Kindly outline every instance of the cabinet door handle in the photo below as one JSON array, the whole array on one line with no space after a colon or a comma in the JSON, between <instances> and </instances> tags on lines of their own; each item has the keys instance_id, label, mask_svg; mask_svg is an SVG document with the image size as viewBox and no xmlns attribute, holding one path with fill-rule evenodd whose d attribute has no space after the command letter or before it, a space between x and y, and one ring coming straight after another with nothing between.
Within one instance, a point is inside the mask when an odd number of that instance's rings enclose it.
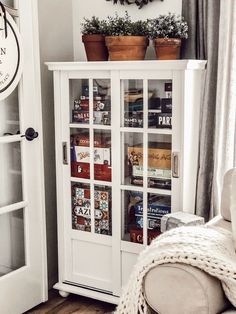
<instances>
[{"instance_id":1,"label":"cabinet door handle","mask_svg":"<svg viewBox=\"0 0 236 314\"><path fill-rule=\"evenodd\" d=\"M177 178L179 178L179 153L177 152L173 152L172 155L172 177Z\"/></svg>"},{"instance_id":2,"label":"cabinet door handle","mask_svg":"<svg viewBox=\"0 0 236 314\"><path fill-rule=\"evenodd\" d=\"M67 142L63 142L62 145L63 160L63 164L68 165L67 150Z\"/></svg>"}]
</instances>

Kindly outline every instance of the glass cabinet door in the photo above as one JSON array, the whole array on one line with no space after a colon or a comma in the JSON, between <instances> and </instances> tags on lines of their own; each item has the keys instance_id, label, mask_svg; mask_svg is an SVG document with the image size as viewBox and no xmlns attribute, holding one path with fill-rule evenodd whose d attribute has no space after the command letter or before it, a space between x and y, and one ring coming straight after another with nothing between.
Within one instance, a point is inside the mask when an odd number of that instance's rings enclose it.
<instances>
[{"instance_id":1,"label":"glass cabinet door","mask_svg":"<svg viewBox=\"0 0 236 314\"><path fill-rule=\"evenodd\" d=\"M112 190L111 183L112 179L111 136L111 106L110 79L71 79L69 84L70 90L70 149L71 195L72 217L72 229L80 231L104 235L112 235L112 230L111 216L112 214L112 201L111 196Z\"/></svg>"},{"instance_id":2,"label":"glass cabinet door","mask_svg":"<svg viewBox=\"0 0 236 314\"><path fill-rule=\"evenodd\" d=\"M122 227L122 240L142 244L150 244L151 240L161 234L161 220L162 216L171 212L172 169L171 168L172 144L172 80L140 80L126 79L121 81L121 128L120 132L121 144L121 201L122 213L121 217Z\"/></svg>"}]
</instances>

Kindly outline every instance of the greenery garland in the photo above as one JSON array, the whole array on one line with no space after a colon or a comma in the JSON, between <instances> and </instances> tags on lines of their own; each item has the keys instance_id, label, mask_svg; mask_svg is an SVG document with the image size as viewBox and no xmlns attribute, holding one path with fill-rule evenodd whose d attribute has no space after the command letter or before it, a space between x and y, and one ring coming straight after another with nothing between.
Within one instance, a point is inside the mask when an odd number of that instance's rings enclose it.
<instances>
[{"instance_id":1,"label":"greenery garland","mask_svg":"<svg viewBox=\"0 0 236 314\"><path fill-rule=\"evenodd\" d=\"M153 0L105 0L108 1L113 1L113 4L117 4L118 2L123 5L126 4L136 4L139 8L140 9L145 5L150 4L148 3L155 1ZM165 0L160 0L163 1Z\"/></svg>"}]
</instances>

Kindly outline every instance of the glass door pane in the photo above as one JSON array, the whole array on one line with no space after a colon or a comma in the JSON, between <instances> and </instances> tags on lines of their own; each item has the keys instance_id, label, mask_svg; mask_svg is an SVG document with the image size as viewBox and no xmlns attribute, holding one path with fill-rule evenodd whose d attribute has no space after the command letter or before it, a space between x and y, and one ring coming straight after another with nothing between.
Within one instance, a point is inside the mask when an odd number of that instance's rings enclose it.
<instances>
[{"instance_id":1,"label":"glass door pane","mask_svg":"<svg viewBox=\"0 0 236 314\"><path fill-rule=\"evenodd\" d=\"M148 83L148 127L153 128L164 129L162 128L171 129L172 127L172 80L149 80Z\"/></svg>"},{"instance_id":2,"label":"glass door pane","mask_svg":"<svg viewBox=\"0 0 236 314\"><path fill-rule=\"evenodd\" d=\"M76 183L72 183L71 187L72 197L72 228L78 230L89 232L91 232L91 206L90 185L88 184Z\"/></svg>"},{"instance_id":3,"label":"glass door pane","mask_svg":"<svg viewBox=\"0 0 236 314\"><path fill-rule=\"evenodd\" d=\"M128 185L143 186L143 175L142 171L143 157L143 133L136 133L126 132L121 134L122 140L121 146L122 152L122 177L121 175L122 180L121 184Z\"/></svg>"},{"instance_id":4,"label":"glass door pane","mask_svg":"<svg viewBox=\"0 0 236 314\"><path fill-rule=\"evenodd\" d=\"M14 142L16 143L0 144L0 174L1 178L0 183L0 207L6 206L15 203L19 202L23 200L22 191L22 185L21 162L21 146L19 142Z\"/></svg>"},{"instance_id":5,"label":"glass door pane","mask_svg":"<svg viewBox=\"0 0 236 314\"><path fill-rule=\"evenodd\" d=\"M90 177L90 136L89 129L71 129L70 143L71 147L71 176L80 178L89 179Z\"/></svg>"},{"instance_id":6,"label":"glass door pane","mask_svg":"<svg viewBox=\"0 0 236 314\"><path fill-rule=\"evenodd\" d=\"M19 116L18 95L18 90L17 88L14 92L3 101L0 102L0 136L15 134L20 130L19 120Z\"/></svg>"},{"instance_id":7,"label":"glass door pane","mask_svg":"<svg viewBox=\"0 0 236 314\"><path fill-rule=\"evenodd\" d=\"M0 215L0 253L1 251L0 258L0 277L5 275L22 267L25 266L25 250L24 227L24 212L23 208L18 210L14 211Z\"/></svg>"},{"instance_id":8,"label":"glass door pane","mask_svg":"<svg viewBox=\"0 0 236 314\"><path fill-rule=\"evenodd\" d=\"M150 244L151 241L159 235L161 234L161 219L163 215L168 214L171 212L171 197L168 195L163 195L151 193L148 193L147 200L148 207L147 208L147 215L146 219L147 223L147 244ZM141 214L143 211L142 204L141 204L140 208Z\"/></svg>"},{"instance_id":9,"label":"glass door pane","mask_svg":"<svg viewBox=\"0 0 236 314\"><path fill-rule=\"evenodd\" d=\"M121 126L127 127L138 128L142 128L143 126L143 81L141 80L123 80L122 83L121 88L123 97L122 114L121 118L122 124Z\"/></svg>"},{"instance_id":10,"label":"glass door pane","mask_svg":"<svg viewBox=\"0 0 236 314\"><path fill-rule=\"evenodd\" d=\"M122 196L122 240L141 244L143 243L143 214L140 210L140 204L142 204L143 198L143 192L139 191L124 190L126 191L122 191L121 198Z\"/></svg>"},{"instance_id":11,"label":"glass door pane","mask_svg":"<svg viewBox=\"0 0 236 314\"><path fill-rule=\"evenodd\" d=\"M112 208L111 187L104 186L100 185L95 185L94 190L94 206L95 228L95 233L99 234L108 235L112 235Z\"/></svg>"},{"instance_id":12,"label":"glass door pane","mask_svg":"<svg viewBox=\"0 0 236 314\"><path fill-rule=\"evenodd\" d=\"M93 118L94 124L101 125L111 125L111 99L110 80L108 79L94 79L93 82Z\"/></svg>"},{"instance_id":13,"label":"glass door pane","mask_svg":"<svg viewBox=\"0 0 236 314\"><path fill-rule=\"evenodd\" d=\"M111 156L111 131L104 130L100 130L96 129L95 131L94 129L94 145L93 149L94 153L94 178L95 180L111 182L112 173Z\"/></svg>"},{"instance_id":14,"label":"glass door pane","mask_svg":"<svg viewBox=\"0 0 236 314\"><path fill-rule=\"evenodd\" d=\"M160 189L171 190L171 151L172 147L171 143L172 139L171 135L149 134L148 137L148 188L156 188Z\"/></svg>"},{"instance_id":15,"label":"glass door pane","mask_svg":"<svg viewBox=\"0 0 236 314\"><path fill-rule=\"evenodd\" d=\"M87 79L78 79L74 80L74 79L69 81L70 95L70 105L71 119L70 119L72 123L85 124L89 124L89 80Z\"/></svg>"}]
</instances>

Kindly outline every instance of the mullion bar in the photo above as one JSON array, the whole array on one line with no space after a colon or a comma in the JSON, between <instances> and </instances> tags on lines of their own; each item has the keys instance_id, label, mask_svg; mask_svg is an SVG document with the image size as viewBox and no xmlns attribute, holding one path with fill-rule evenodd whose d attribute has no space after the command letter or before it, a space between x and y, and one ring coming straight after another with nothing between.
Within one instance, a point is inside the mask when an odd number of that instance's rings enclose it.
<instances>
[{"instance_id":1,"label":"mullion bar","mask_svg":"<svg viewBox=\"0 0 236 314\"><path fill-rule=\"evenodd\" d=\"M0 215L7 213L8 213L24 208L28 206L28 202L26 201L21 201L23 202L18 202L13 204L2 207L0 207Z\"/></svg>"},{"instance_id":2,"label":"mullion bar","mask_svg":"<svg viewBox=\"0 0 236 314\"><path fill-rule=\"evenodd\" d=\"M89 79L89 135L90 155L90 198L91 218L91 232L95 234L95 217L94 213L95 209L94 202L94 130L92 126L93 126L93 79Z\"/></svg>"},{"instance_id":3,"label":"mullion bar","mask_svg":"<svg viewBox=\"0 0 236 314\"><path fill-rule=\"evenodd\" d=\"M146 79L143 82L143 244L147 246L147 239L148 235L147 228L147 222L148 202L147 183L148 177L147 179L148 170L147 172L148 166L148 132L147 134L148 126L148 83Z\"/></svg>"}]
</instances>

